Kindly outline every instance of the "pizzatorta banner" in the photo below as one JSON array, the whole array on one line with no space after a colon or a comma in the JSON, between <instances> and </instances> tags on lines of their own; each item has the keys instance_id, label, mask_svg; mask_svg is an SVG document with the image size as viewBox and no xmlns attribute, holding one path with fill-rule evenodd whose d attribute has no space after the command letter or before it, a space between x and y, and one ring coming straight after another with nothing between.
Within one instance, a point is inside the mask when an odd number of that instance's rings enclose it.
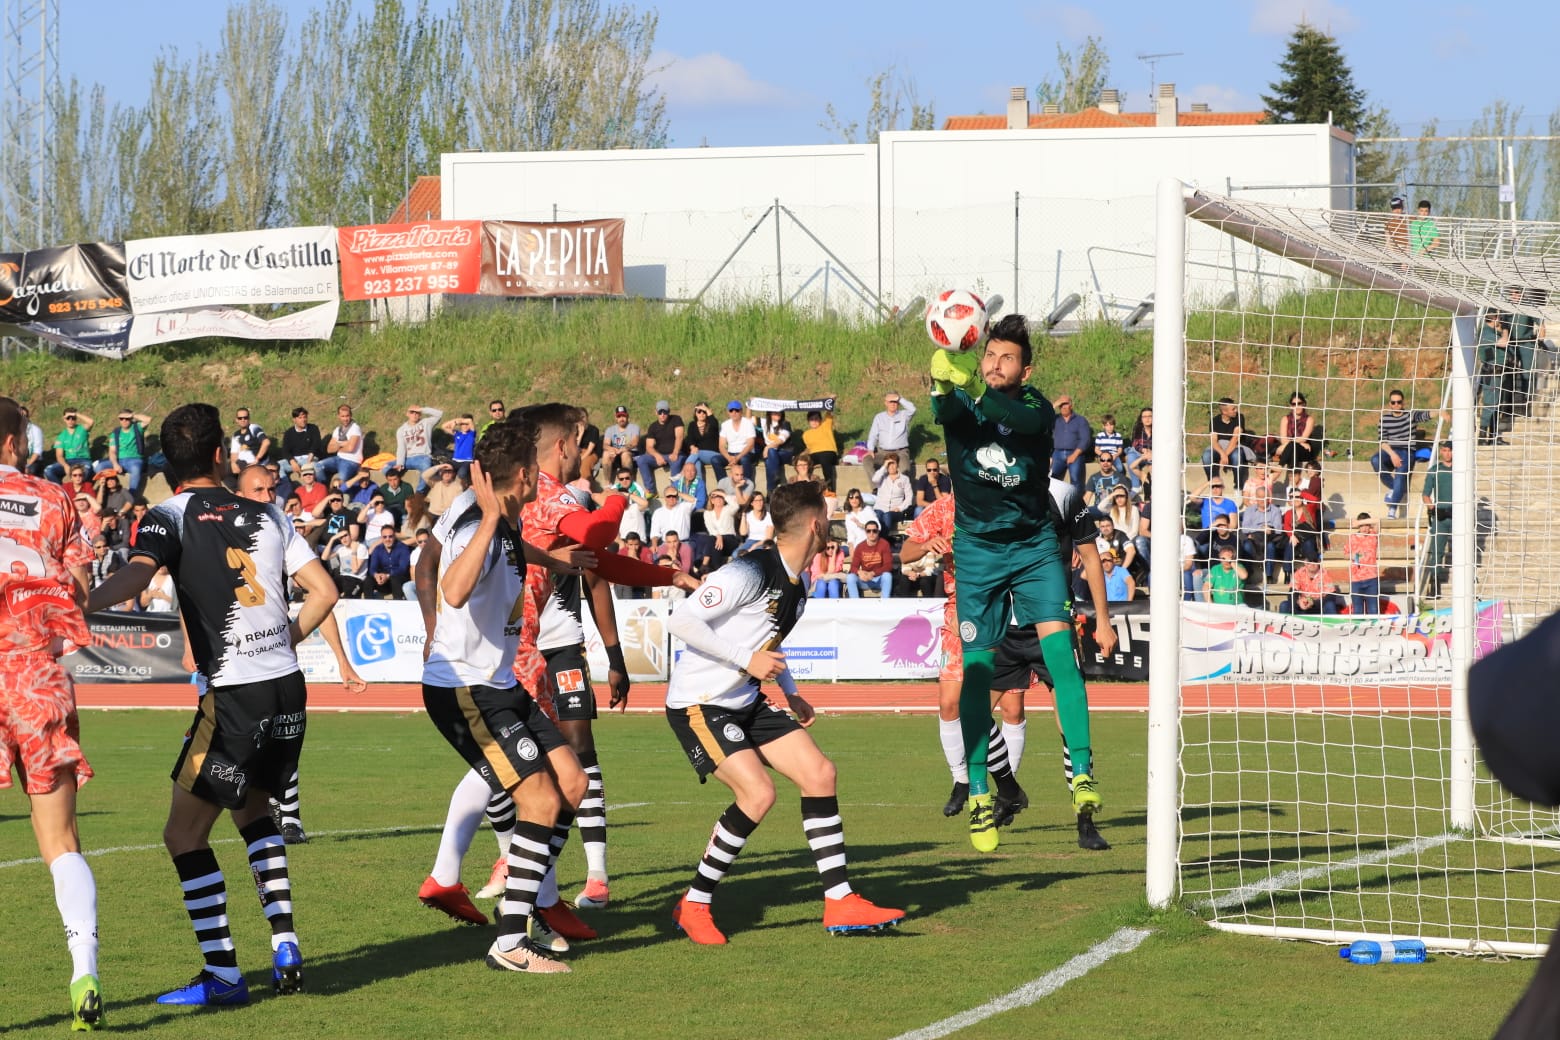
<instances>
[{"instance_id":1,"label":"pizzatorta banner","mask_svg":"<svg viewBox=\"0 0 1560 1040\"><path fill-rule=\"evenodd\" d=\"M345 300L363 300L440 293L473 294L478 291L481 276L482 226L480 221L425 221L413 224L356 226L341 229L338 233L342 289Z\"/></svg>"}]
</instances>

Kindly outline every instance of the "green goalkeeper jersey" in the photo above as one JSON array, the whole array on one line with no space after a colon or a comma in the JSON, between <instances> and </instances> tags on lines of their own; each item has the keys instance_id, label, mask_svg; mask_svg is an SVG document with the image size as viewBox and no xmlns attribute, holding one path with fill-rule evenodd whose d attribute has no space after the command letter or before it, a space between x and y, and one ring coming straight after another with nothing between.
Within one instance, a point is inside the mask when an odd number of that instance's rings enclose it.
<instances>
[{"instance_id":1,"label":"green goalkeeper jersey","mask_svg":"<svg viewBox=\"0 0 1560 1040\"><path fill-rule=\"evenodd\" d=\"M1048 400L1026 383L1016 398L990 390L977 402L961 389L932 397L934 414L944 430L948 454L948 467L955 494L955 528L960 531L1001 541L1024 537L1052 525L1049 501L1049 475L1056 413Z\"/></svg>"}]
</instances>

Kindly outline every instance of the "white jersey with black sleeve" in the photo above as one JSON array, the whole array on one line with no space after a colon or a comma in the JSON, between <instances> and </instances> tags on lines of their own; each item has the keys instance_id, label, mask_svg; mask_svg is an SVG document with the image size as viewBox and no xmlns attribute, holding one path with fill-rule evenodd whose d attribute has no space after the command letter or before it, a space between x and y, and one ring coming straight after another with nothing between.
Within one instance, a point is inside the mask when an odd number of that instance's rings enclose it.
<instances>
[{"instance_id":1,"label":"white jersey with black sleeve","mask_svg":"<svg viewBox=\"0 0 1560 1040\"><path fill-rule=\"evenodd\" d=\"M518 684L513 668L521 637L525 569L518 531L502 520L488 545L477 581L465 604L456 608L438 597L435 628L423 673L424 684L450 688L478 685L507 690ZM480 509L472 504L458 515L441 540L442 550L437 577L441 585L449 569L470 545L481 523Z\"/></svg>"},{"instance_id":2,"label":"white jersey with black sleeve","mask_svg":"<svg viewBox=\"0 0 1560 1040\"><path fill-rule=\"evenodd\" d=\"M760 694L759 682L745 670L756 650L777 650L803 613L807 596L805 584L790 570L776 548L769 548L738 557L708 576L700 588L675 607L668 621L668 629L688 646L672 666L666 703L670 709L701 705L740 708L750 705ZM795 687L787 671L776 680L784 691L794 693Z\"/></svg>"},{"instance_id":3,"label":"white jersey with black sleeve","mask_svg":"<svg viewBox=\"0 0 1560 1040\"><path fill-rule=\"evenodd\" d=\"M187 489L149 510L138 526L132 557L143 557L170 570L198 671L212 687L236 686L282 677L300 668L290 637L286 579L317 558L313 549L297 534L289 518L273 505L238 497L221 486Z\"/></svg>"}]
</instances>

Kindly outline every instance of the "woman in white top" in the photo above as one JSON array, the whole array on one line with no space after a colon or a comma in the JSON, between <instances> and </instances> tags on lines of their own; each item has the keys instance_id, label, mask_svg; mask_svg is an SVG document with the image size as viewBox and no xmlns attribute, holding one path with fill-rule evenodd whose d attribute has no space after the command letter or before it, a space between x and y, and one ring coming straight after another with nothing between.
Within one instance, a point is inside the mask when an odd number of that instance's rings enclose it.
<instances>
[{"instance_id":1,"label":"woman in white top","mask_svg":"<svg viewBox=\"0 0 1560 1040\"><path fill-rule=\"evenodd\" d=\"M1130 540L1134 540L1140 535L1141 513L1133 502L1127 489L1122 486L1117 486L1111 490L1107 514L1113 522L1115 529L1123 533Z\"/></svg>"},{"instance_id":2,"label":"woman in white top","mask_svg":"<svg viewBox=\"0 0 1560 1040\"><path fill-rule=\"evenodd\" d=\"M877 493L875 508L880 517L882 532L886 535L892 533L900 519L910 514L914 507L914 492L908 477L899 472L899 458L891 453L880 468L873 475L872 480Z\"/></svg>"},{"instance_id":3,"label":"woman in white top","mask_svg":"<svg viewBox=\"0 0 1560 1040\"><path fill-rule=\"evenodd\" d=\"M745 540L736 548L739 554L765 541L773 538L774 523L767 511L767 503L763 493L755 493L750 501L749 508L742 516L740 532Z\"/></svg>"},{"instance_id":4,"label":"woman in white top","mask_svg":"<svg viewBox=\"0 0 1560 1040\"><path fill-rule=\"evenodd\" d=\"M866 540L866 523L881 523L877 514L866 506L862 493L859 489L852 489L847 493L845 508L845 526L848 553L852 553L857 545Z\"/></svg>"},{"instance_id":5,"label":"woman in white top","mask_svg":"<svg viewBox=\"0 0 1560 1040\"><path fill-rule=\"evenodd\" d=\"M326 555L333 567L339 592L343 598L359 597L366 576L369 553L367 548L354 534L351 524L333 537L326 547Z\"/></svg>"}]
</instances>

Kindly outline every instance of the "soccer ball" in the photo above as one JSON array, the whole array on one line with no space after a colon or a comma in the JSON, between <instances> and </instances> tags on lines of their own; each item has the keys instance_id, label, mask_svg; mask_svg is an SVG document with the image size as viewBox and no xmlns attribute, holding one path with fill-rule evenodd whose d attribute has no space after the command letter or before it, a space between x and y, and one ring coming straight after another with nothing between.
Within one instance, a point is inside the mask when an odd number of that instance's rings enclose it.
<instances>
[{"instance_id":1,"label":"soccer ball","mask_svg":"<svg viewBox=\"0 0 1560 1040\"><path fill-rule=\"evenodd\" d=\"M925 318L926 330L933 343L939 348L955 352L965 351L975 346L984 335L987 318L985 304L980 297L966 290L947 290L940 293L928 306Z\"/></svg>"}]
</instances>

